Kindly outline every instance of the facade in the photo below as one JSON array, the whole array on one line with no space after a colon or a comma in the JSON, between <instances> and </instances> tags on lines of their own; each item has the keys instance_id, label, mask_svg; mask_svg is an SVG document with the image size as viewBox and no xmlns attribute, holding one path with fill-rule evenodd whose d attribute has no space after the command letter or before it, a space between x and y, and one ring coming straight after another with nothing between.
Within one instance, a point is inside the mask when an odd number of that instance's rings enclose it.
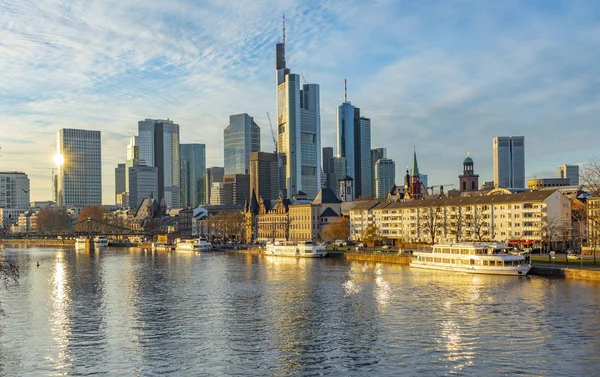
<instances>
[{"instance_id":1,"label":"facade","mask_svg":"<svg viewBox=\"0 0 600 377\"><path fill-rule=\"evenodd\" d=\"M223 182L213 182L212 184L210 198L210 205L223 205L225 204L224 197L224 186Z\"/></svg>"},{"instance_id":2,"label":"facade","mask_svg":"<svg viewBox=\"0 0 600 377\"><path fill-rule=\"evenodd\" d=\"M244 113L230 116L230 123L224 130L224 174L249 174L250 170L250 153L260 151L260 128L248 114Z\"/></svg>"},{"instance_id":3,"label":"facade","mask_svg":"<svg viewBox=\"0 0 600 377\"><path fill-rule=\"evenodd\" d=\"M206 151L205 144L181 144L181 207L197 207L206 204Z\"/></svg>"},{"instance_id":4,"label":"facade","mask_svg":"<svg viewBox=\"0 0 600 377\"><path fill-rule=\"evenodd\" d=\"M179 125L170 120L148 119L138 122L139 163L143 163L147 166L153 166L158 168L158 191L156 195L158 202L162 202L163 198L169 208L180 208L180 144Z\"/></svg>"},{"instance_id":5,"label":"facade","mask_svg":"<svg viewBox=\"0 0 600 377\"><path fill-rule=\"evenodd\" d=\"M372 196L371 167L371 128L370 119L360 116L360 109L354 106L350 102L346 101L337 107L337 157L344 157L347 162L347 175L354 179L355 193L357 197L362 195L367 196Z\"/></svg>"},{"instance_id":6,"label":"facade","mask_svg":"<svg viewBox=\"0 0 600 377\"><path fill-rule=\"evenodd\" d=\"M339 197L342 202L350 202L354 200L354 183L352 178L346 175L339 180Z\"/></svg>"},{"instance_id":7,"label":"facade","mask_svg":"<svg viewBox=\"0 0 600 377\"><path fill-rule=\"evenodd\" d=\"M593 249L600 248L600 197L587 197L587 224L588 228L587 232L588 236L588 246Z\"/></svg>"},{"instance_id":8,"label":"facade","mask_svg":"<svg viewBox=\"0 0 600 377\"><path fill-rule=\"evenodd\" d=\"M101 141L101 131L95 131L76 129L60 129L58 132L57 151L60 161L57 180L57 200L59 206L83 207L89 205L102 205Z\"/></svg>"},{"instance_id":9,"label":"facade","mask_svg":"<svg viewBox=\"0 0 600 377\"><path fill-rule=\"evenodd\" d=\"M382 158L387 158L387 149L385 148L374 148L376 149L371 149L370 155L371 154L370 160L371 158L371 176L372 198L375 198L377 195L375 179L375 165L378 160Z\"/></svg>"},{"instance_id":10,"label":"facade","mask_svg":"<svg viewBox=\"0 0 600 377\"><path fill-rule=\"evenodd\" d=\"M206 169L206 198L208 203L212 204L211 199L213 183L223 183L224 169L223 167L211 167Z\"/></svg>"},{"instance_id":11,"label":"facade","mask_svg":"<svg viewBox=\"0 0 600 377\"><path fill-rule=\"evenodd\" d=\"M539 179L530 179L527 181L527 185L530 190L539 190L545 188L570 186L570 179L566 178L543 178Z\"/></svg>"},{"instance_id":12,"label":"facade","mask_svg":"<svg viewBox=\"0 0 600 377\"><path fill-rule=\"evenodd\" d=\"M334 192L337 197L341 196L340 195L340 190L339 181L347 175L347 161L345 157L335 157L330 160L332 175L333 182L336 183L334 188L331 188Z\"/></svg>"},{"instance_id":13,"label":"facade","mask_svg":"<svg viewBox=\"0 0 600 377\"><path fill-rule=\"evenodd\" d=\"M139 157L139 153L138 136L131 136L127 148L125 166L125 191L127 191L129 186L129 168L138 165L145 165L145 161L140 161Z\"/></svg>"},{"instance_id":14,"label":"facade","mask_svg":"<svg viewBox=\"0 0 600 377\"><path fill-rule=\"evenodd\" d=\"M575 186L579 185L579 165L561 165L558 169L558 178L564 178L569 179L569 185L571 186Z\"/></svg>"},{"instance_id":15,"label":"facade","mask_svg":"<svg viewBox=\"0 0 600 377\"><path fill-rule=\"evenodd\" d=\"M508 188L525 188L525 169L524 136L514 136L512 137L495 137L493 140L493 153L494 183L495 187Z\"/></svg>"},{"instance_id":16,"label":"facade","mask_svg":"<svg viewBox=\"0 0 600 377\"><path fill-rule=\"evenodd\" d=\"M389 191L394 187L395 183L395 164L393 160L386 158L380 158L375 164L375 191L377 199L385 199Z\"/></svg>"},{"instance_id":17,"label":"facade","mask_svg":"<svg viewBox=\"0 0 600 377\"><path fill-rule=\"evenodd\" d=\"M125 208L129 207L129 193L127 192L123 192L125 193L117 194L116 197L116 205L121 208Z\"/></svg>"},{"instance_id":18,"label":"facade","mask_svg":"<svg viewBox=\"0 0 600 377\"><path fill-rule=\"evenodd\" d=\"M331 160L334 156L333 147L322 147L322 157L323 173L325 181L324 187L330 188L335 190L336 185L335 182L335 178L333 175L333 168Z\"/></svg>"},{"instance_id":19,"label":"facade","mask_svg":"<svg viewBox=\"0 0 600 377\"><path fill-rule=\"evenodd\" d=\"M129 195L128 199L130 208L134 209L138 209L144 199L155 198L159 190L158 183L158 167L153 167L140 165L129 168Z\"/></svg>"},{"instance_id":20,"label":"facade","mask_svg":"<svg viewBox=\"0 0 600 377\"><path fill-rule=\"evenodd\" d=\"M279 196L278 191L278 177L277 154L264 152L252 152L250 155L250 186L249 193L254 193L257 198L276 200Z\"/></svg>"},{"instance_id":21,"label":"facade","mask_svg":"<svg viewBox=\"0 0 600 377\"><path fill-rule=\"evenodd\" d=\"M247 174L226 174L223 178L223 183L222 200L223 204L236 205L243 206L250 197L250 176Z\"/></svg>"},{"instance_id":22,"label":"facade","mask_svg":"<svg viewBox=\"0 0 600 377\"><path fill-rule=\"evenodd\" d=\"M303 241L310 240L317 241L319 238L320 227L319 226L319 206L309 203L307 204L301 204L291 205L288 207L289 213L289 241Z\"/></svg>"},{"instance_id":23,"label":"facade","mask_svg":"<svg viewBox=\"0 0 600 377\"><path fill-rule=\"evenodd\" d=\"M115 201L119 194L125 193L127 192L126 181L126 164L118 164L116 168L115 169Z\"/></svg>"},{"instance_id":24,"label":"facade","mask_svg":"<svg viewBox=\"0 0 600 377\"><path fill-rule=\"evenodd\" d=\"M569 200L558 191L539 191L514 194L504 194L405 201L393 203L385 202L370 202L356 206L350 211L351 235L352 239L360 239L367 226L372 225L378 228L380 235L391 240L404 240L410 242L434 243L439 242L461 242L466 241L487 242L491 241L531 245L535 243L549 242L557 240L571 228L571 206Z\"/></svg>"},{"instance_id":25,"label":"facade","mask_svg":"<svg viewBox=\"0 0 600 377\"><path fill-rule=\"evenodd\" d=\"M478 181L479 175L475 174L474 167L474 162L468 155L463 162L463 174L459 176L459 184L460 186L459 191L461 192L478 191L479 189Z\"/></svg>"},{"instance_id":26,"label":"facade","mask_svg":"<svg viewBox=\"0 0 600 377\"><path fill-rule=\"evenodd\" d=\"M286 198L292 198L296 193L303 191L311 198L316 197L321 185L321 160L320 131L321 127L320 118L320 97L318 84L300 84L300 75L291 73L290 69L286 67L285 54L285 42L276 44L276 67L278 154L279 152L280 181L279 186Z\"/></svg>"},{"instance_id":27,"label":"facade","mask_svg":"<svg viewBox=\"0 0 600 377\"><path fill-rule=\"evenodd\" d=\"M27 174L20 172L0 172L0 208L9 209L28 209L30 206L30 182Z\"/></svg>"}]
</instances>

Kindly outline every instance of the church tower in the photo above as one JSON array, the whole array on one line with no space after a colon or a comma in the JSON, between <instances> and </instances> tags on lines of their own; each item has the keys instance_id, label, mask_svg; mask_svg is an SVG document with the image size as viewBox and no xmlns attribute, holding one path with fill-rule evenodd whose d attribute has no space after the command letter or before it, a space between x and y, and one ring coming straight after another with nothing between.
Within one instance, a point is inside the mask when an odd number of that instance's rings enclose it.
<instances>
[{"instance_id":1,"label":"church tower","mask_svg":"<svg viewBox=\"0 0 600 377\"><path fill-rule=\"evenodd\" d=\"M412 171L410 179L410 197L413 199L421 199L423 195L421 191L422 189L422 185L420 180L420 176L417 163L416 150L413 157L413 164Z\"/></svg>"},{"instance_id":2,"label":"church tower","mask_svg":"<svg viewBox=\"0 0 600 377\"><path fill-rule=\"evenodd\" d=\"M474 164L473 159L469 157L469 152L463 163L463 174L459 176L460 188L460 192L477 191L478 189L478 181L479 175L475 174L474 169Z\"/></svg>"}]
</instances>

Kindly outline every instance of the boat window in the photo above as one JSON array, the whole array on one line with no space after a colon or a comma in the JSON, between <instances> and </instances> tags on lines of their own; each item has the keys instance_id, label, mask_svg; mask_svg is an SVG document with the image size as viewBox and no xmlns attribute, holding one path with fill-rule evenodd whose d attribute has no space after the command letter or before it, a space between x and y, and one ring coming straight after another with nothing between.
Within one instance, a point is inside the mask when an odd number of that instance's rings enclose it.
<instances>
[{"instance_id":1,"label":"boat window","mask_svg":"<svg viewBox=\"0 0 600 377\"><path fill-rule=\"evenodd\" d=\"M446 258L444 258L443 261L443 263L448 264L450 263L450 259Z\"/></svg>"},{"instance_id":2,"label":"boat window","mask_svg":"<svg viewBox=\"0 0 600 377\"><path fill-rule=\"evenodd\" d=\"M441 262L441 258L434 258L434 262L439 263Z\"/></svg>"},{"instance_id":3,"label":"boat window","mask_svg":"<svg viewBox=\"0 0 600 377\"><path fill-rule=\"evenodd\" d=\"M484 266L488 266L489 264L487 260L484 260L483 263Z\"/></svg>"},{"instance_id":4,"label":"boat window","mask_svg":"<svg viewBox=\"0 0 600 377\"><path fill-rule=\"evenodd\" d=\"M469 249L469 254L471 255L475 255L475 250L471 249L470 251Z\"/></svg>"},{"instance_id":5,"label":"boat window","mask_svg":"<svg viewBox=\"0 0 600 377\"><path fill-rule=\"evenodd\" d=\"M461 253L459 251L459 249L454 249L454 247L451 251L452 254L457 254Z\"/></svg>"},{"instance_id":6,"label":"boat window","mask_svg":"<svg viewBox=\"0 0 600 377\"><path fill-rule=\"evenodd\" d=\"M469 251L466 249L460 249L460 254L469 254Z\"/></svg>"},{"instance_id":7,"label":"boat window","mask_svg":"<svg viewBox=\"0 0 600 377\"><path fill-rule=\"evenodd\" d=\"M496 266L502 267L503 265L503 261L496 261Z\"/></svg>"}]
</instances>

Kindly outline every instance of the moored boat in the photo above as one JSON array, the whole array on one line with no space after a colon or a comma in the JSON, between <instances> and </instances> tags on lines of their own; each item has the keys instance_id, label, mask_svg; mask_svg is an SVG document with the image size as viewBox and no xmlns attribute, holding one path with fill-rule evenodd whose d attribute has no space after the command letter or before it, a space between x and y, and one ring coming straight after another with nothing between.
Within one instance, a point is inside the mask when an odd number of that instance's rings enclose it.
<instances>
[{"instance_id":1,"label":"moored boat","mask_svg":"<svg viewBox=\"0 0 600 377\"><path fill-rule=\"evenodd\" d=\"M197 239L179 240L176 245L176 251L197 251L199 252L212 250L212 244L205 238L201 238Z\"/></svg>"},{"instance_id":2,"label":"moored boat","mask_svg":"<svg viewBox=\"0 0 600 377\"><path fill-rule=\"evenodd\" d=\"M94 238L93 243L94 241L94 246L95 248L106 247L108 246L108 240L106 237L98 236Z\"/></svg>"},{"instance_id":3,"label":"moored boat","mask_svg":"<svg viewBox=\"0 0 600 377\"><path fill-rule=\"evenodd\" d=\"M271 242L266 244L265 255L287 256L307 258L316 258L325 257L327 254L325 247L320 245L316 245L311 241L305 241L301 242Z\"/></svg>"},{"instance_id":4,"label":"moored boat","mask_svg":"<svg viewBox=\"0 0 600 377\"><path fill-rule=\"evenodd\" d=\"M174 250L175 246L170 244L159 242L153 242L151 245L151 249L154 251L169 251Z\"/></svg>"},{"instance_id":5,"label":"moored boat","mask_svg":"<svg viewBox=\"0 0 600 377\"><path fill-rule=\"evenodd\" d=\"M527 274L531 268L531 264L526 261L523 255L516 255L509 252L513 249L500 244L472 243L463 243L459 244L442 244L434 245L432 251L428 252L415 252L410 266L416 268L430 269L477 274L489 274L522 276Z\"/></svg>"},{"instance_id":6,"label":"moored boat","mask_svg":"<svg viewBox=\"0 0 600 377\"><path fill-rule=\"evenodd\" d=\"M76 238L75 247L77 249L85 249L87 240L88 240L88 237L78 237Z\"/></svg>"}]
</instances>

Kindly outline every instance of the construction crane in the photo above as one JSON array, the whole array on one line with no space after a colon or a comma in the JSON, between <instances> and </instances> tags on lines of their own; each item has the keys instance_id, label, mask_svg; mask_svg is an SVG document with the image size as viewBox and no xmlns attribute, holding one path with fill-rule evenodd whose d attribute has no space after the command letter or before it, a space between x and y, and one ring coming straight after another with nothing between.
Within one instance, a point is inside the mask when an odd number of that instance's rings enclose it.
<instances>
[{"instance_id":1,"label":"construction crane","mask_svg":"<svg viewBox=\"0 0 600 377\"><path fill-rule=\"evenodd\" d=\"M440 188L440 194L443 194L443 188L446 187L452 187L455 185L453 184L446 184L442 185L436 185L425 187L426 190L430 190L430 195L435 195L434 193L434 189L436 188Z\"/></svg>"},{"instance_id":2,"label":"construction crane","mask_svg":"<svg viewBox=\"0 0 600 377\"><path fill-rule=\"evenodd\" d=\"M301 77L303 81L303 84L307 85L308 83L308 82L305 77L303 73L300 73Z\"/></svg>"},{"instance_id":3,"label":"construction crane","mask_svg":"<svg viewBox=\"0 0 600 377\"><path fill-rule=\"evenodd\" d=\"M272 124L269 112L266 112L270 126L271 131L274 144L275 150L276 155L278 150L277 145L277 140Z\"/></svg>"}]
</instances>

